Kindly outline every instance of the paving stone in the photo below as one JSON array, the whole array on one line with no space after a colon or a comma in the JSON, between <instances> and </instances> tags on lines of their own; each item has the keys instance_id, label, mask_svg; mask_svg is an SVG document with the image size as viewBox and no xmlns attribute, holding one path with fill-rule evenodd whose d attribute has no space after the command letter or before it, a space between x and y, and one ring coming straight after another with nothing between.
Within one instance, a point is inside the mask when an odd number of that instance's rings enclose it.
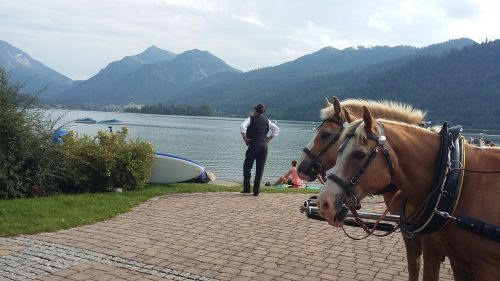
<instances>
[{"instance_id":1,"label":"paving stone","mask_svg":"<svg viewBox=\"0 0 500 281\"><path fill-rule=\"evenodd\" d=\"M396 234L383 238L372 237L359 241L353 241L346 237L341 230L331 227L327 223L308 219L297 210L310 195L301 194L263 194L257 198L242 196L238 193L195 193L163 196L146 202L126 213L106 221L57 232L26 236L0 238L0 280L73 280L87 278L86 280L304 280L407 280L407 268L404 244L400 235ZM440 279L453 280L448 260L441 268ZM383 204L363 204L365 211L382 211ZM360 229L348 228L350 234L358 237L364 235ZM381 201L380 197L368 200Z\"/></svg>"}]
</instances>

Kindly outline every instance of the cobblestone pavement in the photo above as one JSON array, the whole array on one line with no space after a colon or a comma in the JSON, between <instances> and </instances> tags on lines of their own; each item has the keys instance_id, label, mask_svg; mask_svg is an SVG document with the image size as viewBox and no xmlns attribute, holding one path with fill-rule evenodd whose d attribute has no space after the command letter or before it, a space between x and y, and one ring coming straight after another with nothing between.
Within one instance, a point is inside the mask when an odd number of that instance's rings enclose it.
<instances>
[{"instance_id":1,"label":"cobblestone pavement","mask_svg":"<svg viewBox=\"0 0 500 281\"><path fill-rule=\"evenodd\" d=\"M262 194L257 197L233 193L199 193L170 195L151 200L135 208L130 212L104 222L57 232L26 236L0 238L0 280L324 280L407 280L407 273L404 244L399 233L383 238L371 237L361 241L353 241L346 237L341 230L332 227L323 222L308 219L297 210L309 195L299 194ZM449 264L445 262L441 268L441 280L453 280ZM364 210L380 210L379 205L366 203L362 205ZM363 235L358 228L347 228L352 235Z\"/></svg>"}]
</instances>

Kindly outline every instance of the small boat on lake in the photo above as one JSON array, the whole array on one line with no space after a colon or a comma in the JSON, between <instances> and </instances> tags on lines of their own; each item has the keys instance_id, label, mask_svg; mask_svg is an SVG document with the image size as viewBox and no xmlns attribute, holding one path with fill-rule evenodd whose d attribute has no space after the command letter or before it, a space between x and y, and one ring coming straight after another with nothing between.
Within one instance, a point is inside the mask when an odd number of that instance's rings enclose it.
<instances>
[{"instance_id":1,"label":"small boat on lake","mask_svg":"<svg viewBox=\"0 0 500 281\"><path fill-rule=\"evenodd\" d=\"M92 124L96 124L97 122L97 121L91 118L87 118L89 117L85 118L82 118L74 120L75 123L81 123Z\"/></svg>"},{"instance_id":2,"label":"small boat on lake","mask_svg":"<svg viewBox=\"0 0 500 281\"><path fill-rule=\"evenodd\" d=\"M112 119L108 120L103 120L98 122L98 124L115 125L124 125L125 123L126 122L119 120L115 119Z\"/></svg>"},{"instance_id":3,"label":"small boat on lake","mask_svg":"<svg viewBox=\"0 0 500 281\"><path fill-rule=\"evenodd\" d=\"M149 180L150 183L172 183L181 182L193 179L200 176L206 169L200 164L192 160L185 158L173 155L160 153L156 153L151 176Z\"/></svg>"}]
</instances>

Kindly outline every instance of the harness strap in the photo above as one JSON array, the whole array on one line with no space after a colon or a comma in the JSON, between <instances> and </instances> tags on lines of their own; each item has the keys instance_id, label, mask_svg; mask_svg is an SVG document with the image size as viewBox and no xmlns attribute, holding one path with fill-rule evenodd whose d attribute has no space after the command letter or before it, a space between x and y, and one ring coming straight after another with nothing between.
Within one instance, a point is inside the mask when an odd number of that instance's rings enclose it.
<instances>
[{"instance_id":1,"label":"harness strap","mask_svg":"<svg viewBox=\"0 0 500 281\"><path fill-rule=\"evenodd\" d=\"M329 174L327 178L332 180L341 186L347 195L348 196L353 196L354 194L353 190L351 188L354 184L351 182L347 182L342 179L336 175L332 173L330 174Z\"/></svg>"},{"instance_id":2,"label":"harness strap","mask_svg":"<svg viewBox=\"0 0 500 281\"><path fill-rule=\"evenodd\" d=\"M388 163L389 171L391 175L391 177L394 173L393 165L388 148L387 143L386 137L385 130L383 123L379 122L378 121L379 129L379 134L380 136L378 140L379 144L382 146L383 150L384 158L385 158L387 163Z\"/></svg>"},{"instance_id":3,"label":"harness strap","mask_svg":"<svg viewBox=\"0 0 500 281\"><path fill-rule=\"evenodd\" d=\"M393 192L398 190L397 186L396 186L392 183L391 183L382 189L372 194L375 195L381 195L387 193Z\"/></svg>"},{"instance_id":4,"label":"harness strap","mask_svg":"<svg viewBox=\"0 0 500 281\"><path fill-rule=\"evenodd\" d=\"M377 146L374 146L371 151L370 155L364 163L356 174L351 178L349 182L347 182L342 179L333 173L332 173L328 175L328 179L332 180L341 186L348 197L355 196L355 193L352 187L353 187L358 183L359 179L365 172L368 167L372 162L376 155L378 151L378 150Z\"/></svg>"},{"instance_id":5,"label":"harness strap","mask_svg":"<svg viewBox=\"0 0 500 281\"><path fill-rule=\"evenodd\" d=\"M336 119L331 118L323 120L322 124L317 128L321 127L321 125L325 122L332 122L341 126L345 127L344 124L347 121L341 121Z\"/></svg>"},{"instance_id":6,"label":"harness strap","mask_svg":"<svg viewBox=\"0 0 500 281\"><path fill-rule=\"evenodd\" d=\"M357 174L351 178L351 182L353 185L357 184L357 183L362 175L366 172L366 170L373 161L375 157L379 150L378 149L378 145L377 145L372 148L372 149L369 156L365 162L361 167Z\"/></svg>"},{"instance_id":7,"label":"harness strap","mask_svg":"<svg viewBox=\"0 0 500 281\"><path fill-rule=\"evenodd\" d=\"M343 130L342 130L337 134L336 134L332 140L322 149L318 155L318 157L320 157L329 150L330 147L338 141Z\"/></svg>"},{"instance_id":8,"label":"harness strap","mask_svg":"<svg viewBox=\"0 0 500 281\"><path fill-rule=\"evenodd\" d=\"M457 217L455 221L459 226L465 229L480 235L497 242L500 242L500 227L483 222L467 217Z\"/></svg>"},{"instance_id":9,"label":"harness strap","mask_svg":"<svg viewBox=\"0 0 500 281\"><path fill-rule=\"evenodd\" d=\"M321 160L318 155L314 154L310 149L306 148L304 148L303 151L305 153L315 162L317 162L321 163Z\"/></svg>"}]
</instances>

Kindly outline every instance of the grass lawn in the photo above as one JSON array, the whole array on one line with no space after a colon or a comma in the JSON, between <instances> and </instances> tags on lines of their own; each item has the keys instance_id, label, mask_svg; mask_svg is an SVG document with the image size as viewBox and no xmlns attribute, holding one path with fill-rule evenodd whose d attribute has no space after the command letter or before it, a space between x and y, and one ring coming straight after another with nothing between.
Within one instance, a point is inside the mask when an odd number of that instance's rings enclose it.
<instances>
[{"instance_id":1,"label":"grass lawn","mask_svg":"<svg viewBox=\"0 0 500 281\"><path fill-rule=\"evenodd\" d=\"M208 192L238 192L242 189L241 185L229 187L208 184L186 183L149 186L143 190L120 193L104 193L69 195L59 195L55 196L24 199L0 200L0 236L11 236L23 234L30 234L60 230L105 220L127 211L151 198L163 195L177 193ZM292 189L262 188L262 192L267 193L318 193L318 190L298 189Z\"/></svg>"}]
</instances>

